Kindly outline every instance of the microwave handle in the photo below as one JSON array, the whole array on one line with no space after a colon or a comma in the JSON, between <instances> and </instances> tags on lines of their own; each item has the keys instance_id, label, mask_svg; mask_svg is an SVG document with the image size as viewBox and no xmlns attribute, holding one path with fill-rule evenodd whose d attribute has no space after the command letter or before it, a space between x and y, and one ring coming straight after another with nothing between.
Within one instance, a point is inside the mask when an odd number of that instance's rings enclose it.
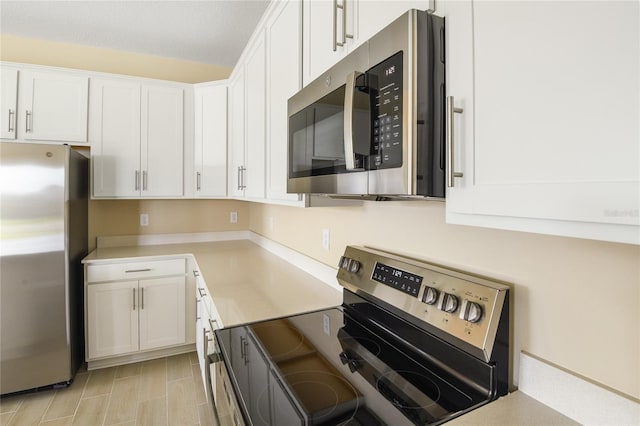
<instances>
[{"instance_id":1,"label":"microwave handle","mask_svg":"<svg viewBox=\"0 0 640 426\"><path fill-rule=\"evenodd\" d=\"M356 71L347 74L345 90L344 111L344 148L346 168L348 170L356 170L353 135L354 102L355 82L357 77L362 74Z\"/></svg>"}]
</instances>

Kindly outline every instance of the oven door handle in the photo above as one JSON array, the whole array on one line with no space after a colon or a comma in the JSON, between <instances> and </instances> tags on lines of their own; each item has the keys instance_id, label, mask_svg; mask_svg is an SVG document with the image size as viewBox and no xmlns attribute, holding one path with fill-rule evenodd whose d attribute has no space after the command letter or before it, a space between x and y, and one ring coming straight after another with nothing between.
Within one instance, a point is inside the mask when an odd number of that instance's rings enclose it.
<instances>
[{"instance_id":1,"label":"oven door handle","mask_svg":"<svg viewBox=\"0 0 640 426\"><path fill-rule=\"evenodd\" d=\"M355 158L353 134L354 108L355 110L354 98L356 78L363 74L357 71L353 71L347 75L345 89L344 112L344 133L343 137L344 141L344 149L346 170L356 170Z\"/></svg>"}]
</instances>

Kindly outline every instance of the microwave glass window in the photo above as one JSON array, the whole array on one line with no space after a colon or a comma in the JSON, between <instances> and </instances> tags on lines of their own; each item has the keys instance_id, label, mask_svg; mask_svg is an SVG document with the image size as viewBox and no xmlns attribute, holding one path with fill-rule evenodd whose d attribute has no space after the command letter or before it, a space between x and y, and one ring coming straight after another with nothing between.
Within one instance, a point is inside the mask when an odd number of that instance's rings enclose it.
<instances>
[{"instance_id":1,"label":"microwave glass window","mask_svg":"<svg viewBox=\"0 0 640 426\"><path fill-rule=\"evenodd\" d=\"M289 163L290 177L305 177L341 173L346 171L343 139L344 117L344 85L289 118L289 136L290 154Z\"/></svg>"}]
</instances>

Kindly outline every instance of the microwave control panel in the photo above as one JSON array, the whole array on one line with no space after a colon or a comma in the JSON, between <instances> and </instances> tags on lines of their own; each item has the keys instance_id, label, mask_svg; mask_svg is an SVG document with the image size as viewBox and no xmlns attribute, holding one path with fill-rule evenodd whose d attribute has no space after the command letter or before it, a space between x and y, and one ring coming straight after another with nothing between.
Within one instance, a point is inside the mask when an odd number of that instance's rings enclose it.
<instances>
[{"instance_id":1,"label":"microwave control panel","mask_svg":"<svg viewBox=\"0 0 640 426\"><path fill-rule=\"evenodd\" d=\"M372 137L370 169L396 168L402 166L402 139L403 67L403 52L401 51L367 71L372 105L372 126L371 133Z\"/></svg>"}]
</instances>

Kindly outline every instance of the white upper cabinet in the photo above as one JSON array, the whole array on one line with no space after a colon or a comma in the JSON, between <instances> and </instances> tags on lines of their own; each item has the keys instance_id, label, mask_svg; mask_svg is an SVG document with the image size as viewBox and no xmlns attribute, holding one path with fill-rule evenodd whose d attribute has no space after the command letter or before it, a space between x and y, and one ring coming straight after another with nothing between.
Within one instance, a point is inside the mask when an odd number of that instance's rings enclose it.
<instances>
[{"instance_id":1,"label":"white upper cabinet","mask_svg":"<svg viewBox=\"0 0 640 426\"><path fill-rule=\"evenodd\" d=\"M352 50L389 24L403 13L412 8L424 10L433 8L433 0L332 0L303 0L303 84L307 85Z\"/></svg>"},{"instance_id":2,"label":"white upper cabinet","mask_svg":"<svg viewBox=\"0 0 640 426\"><path fill-rule=\"evenodd\" d=\"M183 195L183 89L179 87L141 84L133 79L91 79L89 138L91 144L93 191L93 197L179 197Z\"/></svg>"},{"instance_id":3,"label":"white upper cabinet","mask_svg":"<svg viewBox=\"0 0 640 426\"><path fill-rule=\"evenodd\" d=\"M259 29L260 35L251 42L233 74L229 84L230 96L229 109L230 119L230 148L229 193L232 197L263 200L265 196L265 132L266 60L264 31Z\"/></svg>"},{"instance_id":4,"label":"white upper cabinet","mask_svg":"<svg viewBox=\"0 0 640 426\"><path fill-rule=\"evenodd\" d=\"M183 123L184 89L175 87L142 85L141 136L141 195L147 197L179 197L183 195L183 169L184 165L183 148Z\"/></svg>"},{"instance_id":5,"label":"white upper cabinet","mask_svg":"<svg viewBox=\"0 0 640 426\"><path fill-rule=\"evenodd\" d=\"M303 40L304 44L303 51L303 81L305 85L312 81L346 54L353 43L355 23L355 17L357 10L357 2L349 0L304 0L303 5Z\"/></svg>"},{"instance_id":6,"label":"white upper cabinet","mask_svg":"<svg viewBox=\"0 0 640 426\"><path fill-rule=\"evenodd\" d=\"M288 116L287 107L288 99L301 89L302 19L302 2L291 0L281 2L281 6L275 11L273 16L266 25L267 37L267 110L267 186L266 191L267 199L299 202L299 194L287 194L287 182Z\"/></svg>"},{"instance_id":7,"label":"white upper cabinet","mask_svg":"<svg viewBox=\"0 0 640 426\"><path fill-rule=\"evenodd\" d=\"M2 78L0 124L2 128L0 137L4 139L16 139L22 141L51 142L62 142L78 145L87 144L88 77L76 73L38 69L19 68L3 65L0 69Z\"/></svg>"},{"instance_id":8,"label":"white upper cabinet","mask_svg":"<svg viewBox=\"0 0 640 426\"><path fill-rule=\"evenodd\" d=\"M452 114L454 167L452 171L463 175L456 178L447 195L447 222L640 244L640 133L639 2L609 2L605 7L599 2L537 2L445 1L447 56L447 92L453 99L453 107L463 110Z\"/></svg>"},{"instance_id":9,"label":"white upper cabinet","mask_svg":"<svg viewBox=\"0 0 640 426\"><path fill-rule=\"evenodd\" d=\"M229 81L229 102L228 106L229 140L229 168L228 172L229 182L229 195L233 197L244 197L244 177L246 169L245 163L245 88L244 67L241 64Z\"/></svg>"},{"instance_id":10,"label":"white upper cabinet","mask_svg":"<svg viewBox=\"0 0 640 426\"><path fill-rule=\"evenodd\" d=\"M18 69L2 66L0 69L0 126L0 138L5 139L16 139L17 132L16 131L18 80Z\"/></svg>"},{"instance_id":11,"label":"white upper cabinet","mask_svg":"<svg viewBox=\"0 0 640 426\"><path fill-rule=\"evenodd\" d=\"M245 177L245 197L263 199L265 195L265 148L266 80L265 76L266 68L266 57L264 36L257 39L247 55L245 68L246 108L246 141L245 160L246 164Z\"/></svg>"},{"instance_id":12,"label":"white upper cabinet","mask_svg":"<svg viewBox=\"0 0 640 426\"><path fill-rule=\"evenodd\" d=\"M57 72L24 70L20 76L19 100L20 122L18 126L18 139L45 141L60 141L74 143L87 143L87 135L88 77Z\"/></svg>"},{"instance_id":13,"label":"white upper cabinet","mask_svg":"<svg viewBox=\"0 0 640 426\"><path fill-rule=\"evenodd\" d=\"M227 81L222 82L196 86L195 91L195 183L195 196L200 197L225 197L227 193Z\"/></svg>"}]
</instances>

